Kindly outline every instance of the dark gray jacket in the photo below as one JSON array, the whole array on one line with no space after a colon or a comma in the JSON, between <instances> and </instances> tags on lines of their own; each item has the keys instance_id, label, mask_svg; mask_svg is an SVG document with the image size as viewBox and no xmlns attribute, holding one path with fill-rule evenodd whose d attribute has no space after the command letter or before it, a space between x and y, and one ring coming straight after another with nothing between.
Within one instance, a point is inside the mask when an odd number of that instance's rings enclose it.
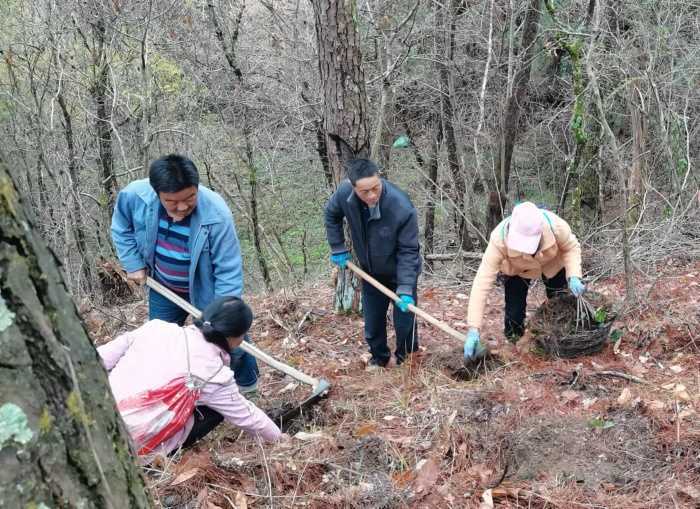
<instances>
[{"instance_id":1,"label":"dark gray jacket","mask_svg":"<svg viewBox=\"0 0 700 509\"><path fill-rule=\"evenodd\" d=\"M364 205L354 192L350 181L344 180L325 206L325 225L328 239L333 255L347 250L343 229L343 218L347 218L350 228L354 251L362 268L374 276L397 284L396 293L411 295L421 270L420 249L418 235L417 212L407 195L393 184L382 179L382 193L374 214L369 219L365 229L362 217L362 209Z\"/></svg>"}]
</instances>

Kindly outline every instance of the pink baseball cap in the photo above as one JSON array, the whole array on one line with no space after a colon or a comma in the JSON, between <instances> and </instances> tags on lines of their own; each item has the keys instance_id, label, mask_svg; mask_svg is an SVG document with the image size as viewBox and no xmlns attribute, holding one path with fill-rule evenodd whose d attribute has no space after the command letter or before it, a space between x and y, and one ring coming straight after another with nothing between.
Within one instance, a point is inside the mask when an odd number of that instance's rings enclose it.
<instances>
[{"instance_id":1,"label":"pink baseball cap","mask_svg":"<svg viewBox=\"0 0 700 509\"><path fill-rule=\"evenodd\" d=\"M514 207L510 221L506 238L506 245L511 249L528 254L534 254L537 250L542 235L543 227L543 215L536 205L531 202L524 202Z\"/></svg>"}]
</instances>

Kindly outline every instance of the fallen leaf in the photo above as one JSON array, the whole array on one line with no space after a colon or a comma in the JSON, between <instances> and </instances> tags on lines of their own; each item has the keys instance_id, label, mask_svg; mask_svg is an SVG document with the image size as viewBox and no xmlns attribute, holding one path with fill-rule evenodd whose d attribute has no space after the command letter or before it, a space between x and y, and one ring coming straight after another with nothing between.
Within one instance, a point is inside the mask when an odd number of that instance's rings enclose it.
<instances>
[{"instance_id":1,"label":"fallen leaf","mask_svg":"<svg viewBox=\"0 0 700 509\"><path fill-rule=\"evenodd\" d=\"M377 429L377 425L374 423L366 423L356 428L354 434L357 437L361 438L376 433Z\"/></svg>"},{"instance_id":2,"label":"fallen leaf","mask_svg":"<svg viewBox=\"0 0 700 509\"><path fill-rule=\"evenodd\" d=\"M494 499L510 497L514 498L518 498L520 494L520 488L514 487L509 487L502 485L492 489L491 492L492 496Z\"/></svg>"},{"instance_id":3,"label":"fallen leaf","mask_svg":"<svg viewBox=\"0 0 700 509\"><path fill-rule=\"evenodd\" d=\"M492 489L486 489L482 495L482 501L480 505L479 504L479 509L494 509L494 504L492 494Z\"/></svg>"},{"instance_id":4,"label":"fallen leaf","mask_svg":"<svg viewBox=\"0 0 700 509\"><path fill-rule=\"evenodd\" d=\"M237 491L235 497L234 501L236 506L236 509L247 509L248 507L247 503L247 499L244 493Z\"/></svg>"},{"instance_id":5,"label":"fallen leaf","mask_svg":"<svg viewBox=\"0 0 700 509\"><path fill-rule=\"evenodd\" d=\"M683 401L690 401L690 396L686 389L686 387L682 384L676 384L673 390L673 394L675 399Z\"/></svg>"},{"instance_id":6,"label":"fallen leaf","mask_svg":"<svg viewBox=\"0 0 700 509\"><path fill-rule=\"evenodd\" d=\"M692 416L696 414L695 410L691 409L686 409L678 414L678 415L680 419L684 419L688 417Z\"/></svg>"},{"instance_id":7,"label":"fallen leaf","mask_svg":"<svg viewBox=\"0 0 700 509\"><path fill-rule=\"evenodd\" d=\"M688 485L686 486L678 486L677 488L680 492L696 501L700 500L700 489L693 486Z\"/></svg>"},{"instance_id":8,"label":"fallen leaf","mask_svg":"<svg viewBox=\"0 0 700 509\"><path fill-rule=\"evenodd\" d=\"M414 472L410 470L406 470L402 472L397 472L392 475L392 478L396 484L400 487L405 487L408 483L412 481L414 477Z\"/></svg>"},{"instance_id":9,"label":"fallen leaf","mask_svg":"<svg viewBox=\"0 0 700 509\"><path fill-rule=\"evenodd\" d=\"M586 409L587 409L595 403L597 402L597 398L585 398L582 403L585 410Z\"/></svg>"},{"instance_id":10,"label":"fallen leaf","mask_svg":"<svg viewBox=\"0 0 700 509\"><path fill-rule=\"evenodd\" d=\"M421 493L432 487L436 482L439 475L439 466L435 460L431 458L432 459L424 460L417 465L417 472L415 484L416 488L415 489L416 493Z\"/></svg>"},{"instance_id":11,"label":"fallen leaf","mask_svg":"<svg viewBox=\"0 0 700 509\"><path fill-rule=\"evenodd\" d=\"M179 485L194 477L200 472L200 468L194 468L184 472L180 474L171 482L171 486Z\"/></svg>"},{"instance_id":12,"label":"fallen leaf","mask_svg":"<svg viewBox=\"0 0 700 509\"><path fill-rule=\"evenodd\" d=\"M299 384L292 382L288 384L277 393L279 394L283 394L287 392L289 392L297 388Z\"/></svg>"},{"instance_id":13,"label":"fallen leaf","mask_svg":"<svg viewBox=\"0 0 700 509\"><path fill-rule=\"evenodd\" d=\"M624 407L628 406L628 405L632 399L632 394L629 388L624 388L621 393L617 400L618 404Z\"/></svg>"},{"instance_id":14,"label":"fallen leaf","mask_svg":"<svg viewBox=\"0 0 700 509\"><path fill-rule=\"evenodd\" d=\"M661 401L657 400L654 400L650 401L645 401L645 403L650 409L655 410L663 410L665 407L665 403Z\"/></svg>"},{"instance_id":15,"label":"fallen leaf","mask_svg":"<svg viewBox=\"0 0 700 509\"><path fill-rule=\"evenodd\" d=\"M580 397L580 395L578 392L571 390L566 390L561 393L561 395L565 402L566 403L572 402Z\"/></svg>"}]
</instances>

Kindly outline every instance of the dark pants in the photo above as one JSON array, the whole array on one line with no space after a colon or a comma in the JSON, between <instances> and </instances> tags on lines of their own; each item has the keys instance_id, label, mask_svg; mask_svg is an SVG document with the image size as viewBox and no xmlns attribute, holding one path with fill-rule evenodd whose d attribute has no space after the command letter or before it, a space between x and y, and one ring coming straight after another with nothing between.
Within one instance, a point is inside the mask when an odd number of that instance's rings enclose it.
<instances>
[{"instance_id":1,"label":"dark pants","mask_svg":"<svg viewBox=\"0 0 700 509\"><path fill-rule=\"evenodd\" d=\"M154 290L150 289L149 294L149 320L158 319L182 326L187 318L188 313L178 306ZM230 353L231 362L230 367L234 373L234 377L237 384L242 387L248 387L256 383L259 371L256 359L239 347L234 349ZM251 342L249 337L246 335L245 340Z\"/></svg>"},{"instance_id":2,"label":"dark pants","mask_svg":"<svg viewBox=\"0 0 700 509\"><path fill-rule=\"evenodd\" d=\"M387 344L387 311L391 300L367 282L362 281L362 299L365 339L369 346L372 357L372 363L384 366L389 361L391 354ZM414 314L410 312L403 312L394 305L393 318L396 335L396 348L395 355L398 363L402 363L406 355L418 350L418 339L416 323ZM396 284L376 278L384 285L393 291L396 291ZM414 286L412 293L413 299L417 302L417 290Z\"/></svg>"},{"instance_id":3,"label":"dark pants","mask_svg":"<svg viewBox=\"0 0 700 509\"><path fill-rule=\"evenodd\" d=\"M194 424L182 447L185 448L189 447L205 436L223 421L223 416L219 413L205 406L196 406L194 413Z\"/></svg>"},{"instance_id":4,"label":"dark pants","mask_svg":"<svg viewBox=\"0 0 700 509\"><path fill-rule=\"evenodd\" d=\"M523 278L519 276L502 276L505 292L505 306L504 333L507 339L511 341L516 341L524 334L524 324L526 312L527 296L531 280ZM551 278L542 277L545 286L547 297L551 298L567 291L567 281L564 268L561 271Z\"/></svg>"}]
</instances>

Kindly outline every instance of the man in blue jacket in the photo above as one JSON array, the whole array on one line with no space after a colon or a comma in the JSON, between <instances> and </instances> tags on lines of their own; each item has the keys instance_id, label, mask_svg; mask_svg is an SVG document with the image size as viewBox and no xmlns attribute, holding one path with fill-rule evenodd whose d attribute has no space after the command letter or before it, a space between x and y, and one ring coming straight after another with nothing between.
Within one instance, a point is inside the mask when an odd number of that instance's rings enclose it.
<instances>
[{"instance_id":1,"label":"man in blue jacket","mask_svg":"<svg viewBox=\"0 0 700 509\"><path fill-rule=\"evenodd\" d=\"M118 195L112 219L112 239L128 279L143 284L149 274L156 280L202 310L216 298L226 296L241 296L243 289L242 261L239 244L231 211L220 195L199 184L198 170L192 161L179 155L168 155L152 162L148 178L131 182ZM257 364L254 357L238 348L231 352L231 365L241 392L254 392L257 387ZM155 291L149 290L149 319L158 319L182 325L188 316L186 312Z\"/></svg>"},{"instance_id":2,"label":"man in blue jacket","mask_svg":"<svg viewBox=\"0 0 700 509\"><path fill-rule=\"evenodd\" d=\"M421 270L421 263L416 210L407 195L396 186L379 177L377 165L372 160L359 158L348 161L345 165L348 180L343 182L329 200L325 209L325 223L328 241L331 249L331 261L343 270L351 257L345 242L343 227L343 217L348 221L352 239L353 249L361 267L373 277L399 295L400 300L394 304L393 318L396 334L395 358L387 346L386 317L390 299L366 282L362 282L362 304L365 323L364 332L372 357L368 366L370 370L380 367L392 367L403 362L407 355L417 350L418 346L417 330L414 316L408 309L408 304L415 304L417 299L417 280Z\"/></svg>"}]
</instances>

